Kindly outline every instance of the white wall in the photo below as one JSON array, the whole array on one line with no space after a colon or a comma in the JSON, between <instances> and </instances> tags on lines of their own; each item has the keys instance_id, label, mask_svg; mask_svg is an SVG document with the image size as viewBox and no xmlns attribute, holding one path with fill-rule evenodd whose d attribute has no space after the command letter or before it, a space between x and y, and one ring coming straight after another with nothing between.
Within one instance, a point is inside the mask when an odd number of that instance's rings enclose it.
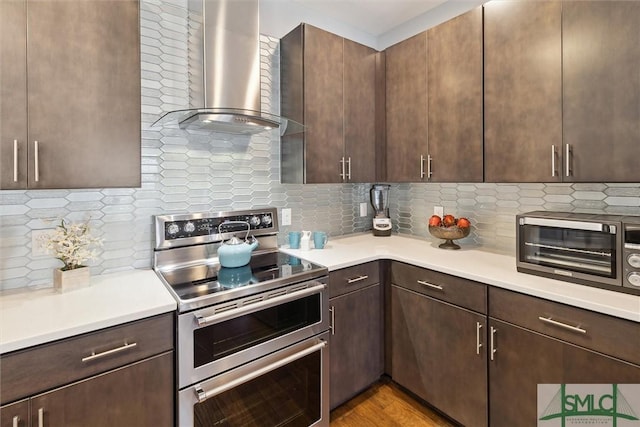
<instances>
[{"instance_id":1,"label":"white wall","mask_svg":"<svg viewBox=\"0 0 640 427\"><path fill-rule=\"evenodd\" d=\"M260 0L260 32L266 35L281 38L299 24L304 22L373 48L380 50L412 36L481 5L488 0L451 0L381 35L375 35L356 29L345 23L321 14L317 11L303 6L299 3L287 0Z\"/></svg>"}]
</instances>

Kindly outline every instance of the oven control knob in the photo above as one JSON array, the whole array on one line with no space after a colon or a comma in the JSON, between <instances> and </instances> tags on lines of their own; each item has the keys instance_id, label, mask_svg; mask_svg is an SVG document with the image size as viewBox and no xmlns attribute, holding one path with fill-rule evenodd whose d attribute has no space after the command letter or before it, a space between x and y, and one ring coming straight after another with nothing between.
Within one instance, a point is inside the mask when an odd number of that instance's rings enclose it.
<instances>
[{"instance_id":1,"label":"oven control knob","mask_svg":"<svg viewBox=\"0 0 640 427\"><path fill-rule=\"evenodd\" d=\"M272 219L271 215L266 214L262 216L262 224L266 226L270 226L272 223Z\"/></svg>"},{"instance_id":2,"label":"oven control knob","mask_svg":"<svg viewBox=\"0 0 640 427\"><path fill-rule=\"evenodd\" d=\"M188 233L191 233L195 231L195 225L193 222L189 221L184 226L184 231Z\"/></svg>"},{"instance_id":3,"label":"oven control knob","mask_svg":"<svg viewBox=\"0 0 640 427\"><path fill-rule=\"evenodd\" d=\"M631 254L627 257L627 261L629 265L635 268L640 268L640 254L637 254L633 253L635 254Z\"/></svg>"},{"instance_id":4,"label":"oven control knob","mask_svg":"<svg viewBox=\"0 0 640 427\"><path fill-rule=\"evenodd\" d=\"M260 225L261 221L261 220L256 214L249 219L249 222L252 227L256 227Z\"/></svg>"},{"instance_id":5,"label":"oven control knob","mask_svg":"<svg viewBox=\"0 0 640 427\"><path fill-rule=\"evenodd\" d=\"M630 285L637 287L640 287L640 274L636 272L631 272L627 277L627 279Z\"/></svg>"},{"instance_id":6,"label":"oven control knob","mask_svg":"<svg viewBox=\"0 0 640 427\"><path fill-rule=\"evenodd\" d=\"M175 223L170 223L167 228L167 231L169 235L173 236L177 234L180 230L180 227Z\"/></svg>"}]
</instances>

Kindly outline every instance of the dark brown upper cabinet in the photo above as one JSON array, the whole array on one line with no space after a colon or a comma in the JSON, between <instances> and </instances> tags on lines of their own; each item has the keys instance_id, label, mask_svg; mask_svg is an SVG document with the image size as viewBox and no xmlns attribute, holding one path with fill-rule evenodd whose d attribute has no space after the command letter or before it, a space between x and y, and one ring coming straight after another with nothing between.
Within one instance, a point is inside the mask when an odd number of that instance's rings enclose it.
<instances>
[{"instance_id":1,"label":"dark brown upper cabinet","mask_svg":"<svg viewBox=\"0 0 640 427\"><path fill-rule=\"evenodd\" d=\"M554 1L495 1L484 4L484 144L485 182L562 182L562 32L562 3Z\"/></svg>"},{"instance_id":2,"label":"dark brown upper cabinet","mask_svg":"<svg viewBox=\"0 0 640 427\"><path fill-rule=\"evenodd\" d=\"M483 110L483 101L482 83L483 79L482 36L482 8L477 8L467 13L428 30L428 69L427 73L428 105L428 155L431 162L431 181L440 182L483 182L483 134L482 130Z\"/></svg>"},{"instance_id":3,"label":"dark brown upper cabinet","mask_svg":"<svg viewBox=\"0 0 640 427\"><path fill-rule=\"evenodd\" d=\"M565 152L570 154L565 161L564 180L582 182L638 182L640 175L637 160L640 144L640 1L564 1L562 15L563 46L562 50L563 72L562 80L563 96L563 138Z\"/></svg>"},{"instance_id":4,"label":"dark brown upper cabinet","mask_svg":"<svg viewBox=\"0 0 640 427\"><path fill-rule=\"evenodd\" d=\"M482 9L478 8L388 48L386 52L386 89L387 125L386 157L387 182L479 182L483 180L482 118Z\"/></svg>"},{"instance_id":5,"label":"dark brown upper cabinet","mask_svg":"<svg viewBox=\"0 0 640 427\"><path fill-rule=\"evenodd\" d=\"M0 189L139 187L141 180L141 98L139 6L138 0L89 1L85 0L55 1L3 0L0 4L0 142L1 158Z\"/></svg>"},{"instance_id":6,"label":"dark brown upper cabinet","mask_svg":"<svg viewBox=\"0 0 640 427\"><path fill-rule=\"evenodd\" d=\"M281 114L305 124L305 133L283 136L281 142L281 182L286 183L320 183L371 182L376 179L375 155L376 151L376 60L378 53L372 49L307 24L301 24L281 39Z\"/></svg>"},{"instance_id":7,"label":"dark brown upper cabinet","mask_svg":"<svg viewBox=\"0 0 640 427\"><path fill-rule=\"evenodd\" d=\"M425 164L428 153L428 132L427 71L427 33L423 32L386 49L386 182L400 182L427 181Z\"/></svg>"}]
</instances>

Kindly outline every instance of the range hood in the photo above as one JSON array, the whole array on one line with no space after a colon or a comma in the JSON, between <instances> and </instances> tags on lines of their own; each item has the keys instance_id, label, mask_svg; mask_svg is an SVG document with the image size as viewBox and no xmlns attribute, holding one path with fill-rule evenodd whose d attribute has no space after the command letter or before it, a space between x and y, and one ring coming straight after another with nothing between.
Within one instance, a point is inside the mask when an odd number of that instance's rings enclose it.
<instances>
[{"instance_id":1,"label":"range hood","mask_svg":"<svg viewBox=\"0 0 640 427\"><path fill-rule=\"evenodd\" d=\"M189 91L191 108L167 112L151 126L178 126L183 129L204 130L236 134L254 134L279 127L281 135L304 132L304 126L292 120L273 114L261 111L260 90L259 0L189 0Z\"/></svg>"}]
</instances>

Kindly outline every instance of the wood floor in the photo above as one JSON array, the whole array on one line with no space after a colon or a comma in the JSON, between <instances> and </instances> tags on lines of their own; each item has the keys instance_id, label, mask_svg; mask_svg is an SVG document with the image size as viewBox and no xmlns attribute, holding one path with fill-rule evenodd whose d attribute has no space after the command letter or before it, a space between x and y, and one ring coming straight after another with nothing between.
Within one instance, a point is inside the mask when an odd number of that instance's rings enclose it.
<instances>
[{"instance_id":1,"label":"wood floor","mask_svg":"<svg viewBox=\"0 0 640 427\"><path fill-rule=\"evenodd\" d=\"M429 427L454 427L455 425L440 416L414 399L389 380L383 379L369 389L337 408L331 412L330 427L391 427L395 426L410 427L414 426Z\"/></svg>"}]
</instances>

